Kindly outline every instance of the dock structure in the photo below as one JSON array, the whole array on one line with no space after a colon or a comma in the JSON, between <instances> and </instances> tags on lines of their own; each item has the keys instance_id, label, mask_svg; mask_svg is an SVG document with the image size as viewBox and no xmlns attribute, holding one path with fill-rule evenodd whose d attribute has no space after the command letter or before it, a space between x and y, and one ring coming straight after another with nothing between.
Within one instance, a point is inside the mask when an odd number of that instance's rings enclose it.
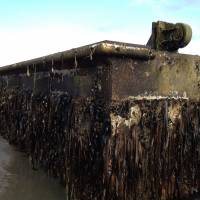
<instances>
[{"instance_id":1,"label":"dock structure","mask_svg":"<svg viewBox=\"0 0 200 200\"><path fill-rule=\"evenodd\" d=\"M200 190L200 56L181 54L177 53L177 39L174 46L164 40L161 32L161 41L156 34L152 34L147 46L109 41L105 41L31 60L0 68L0 134L12 144L16 145L27 153L34 169L43 169L51 176L57 177L67 190L68 199L109 200L146 200L153 199L157 200L182 199L198 195ZM174 34L171 24L165 26ZM181 39L181 48L188 42ZM157 30L156 25L164 24L160 22L154 25L152 30ZM174 26L180 28L180 23ZM184 30L182 36L186 37Z\"/></svg>"}]
</instances>

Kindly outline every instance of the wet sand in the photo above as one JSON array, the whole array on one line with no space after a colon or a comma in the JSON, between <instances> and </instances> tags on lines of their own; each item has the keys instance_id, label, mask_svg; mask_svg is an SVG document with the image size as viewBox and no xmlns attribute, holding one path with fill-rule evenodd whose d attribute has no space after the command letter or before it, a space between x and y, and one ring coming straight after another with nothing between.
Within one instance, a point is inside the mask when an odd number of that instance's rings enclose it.
<instances>
[{"instance_id":1,"label":"wet sand","mask_svg":"<svg viewBox=\"0 0 200 200\"><path fill-rule=\"evenodd\" d=\"M5 200L37 200L35 199L42 200L66 200L66 196L65 189L54 179L49 177L42 171L33 171L29 163L29 159L27 157L25 153L20 152L14 147L10 145L0 136L0 199Z\"/></svg>"}]
</instances>

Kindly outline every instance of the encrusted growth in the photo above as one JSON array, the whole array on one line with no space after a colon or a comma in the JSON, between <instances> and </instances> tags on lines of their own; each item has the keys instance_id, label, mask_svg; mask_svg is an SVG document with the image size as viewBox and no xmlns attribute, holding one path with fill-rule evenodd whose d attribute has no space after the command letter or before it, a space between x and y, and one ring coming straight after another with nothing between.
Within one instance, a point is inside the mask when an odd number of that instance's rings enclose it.
<instances>
[{"instance_id":1,"label":"encrusted growth","mask_svg":"<svg viewBox=\"0 0 200 200\"><path fill-rule=\"evenodd\" d=\"M200 163L199 135L200 113L200 107L199 103L193 103L186 99L147 99L118 101L112 102L109 107L105 106L102 102L87 98L73 99L67 93L63 92L33 95L30 91L15 90L9 91L1 91L0 104L0 116L1 134L11 142L9 143L15 144L27 152L31 159L33 168L43 168L49 175L58 177L63 184L66 185L68 197L72 199L134 199L136 200L185 198L199 193L200 187L199 181L200 179L199 169Z\"/></svg>"}]
</instances>

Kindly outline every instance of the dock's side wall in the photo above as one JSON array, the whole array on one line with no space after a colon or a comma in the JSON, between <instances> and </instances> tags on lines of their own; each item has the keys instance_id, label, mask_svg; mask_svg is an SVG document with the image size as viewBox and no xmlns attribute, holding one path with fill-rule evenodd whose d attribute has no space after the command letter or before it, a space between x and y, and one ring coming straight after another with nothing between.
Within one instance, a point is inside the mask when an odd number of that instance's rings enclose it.
<instances>
[{"instance_id":1,"label":"dock's side wall","mask_svg":"<svg viewBox=\"0 0 200 200\"><path fill-rule=\"evenodd\" d=\"M70 65L72 63L64 63L65 67L61 71L56 68L44 71L39 71L39 66L30 72L28 68L24 73L12 73L0 76L0 128L1 126L0 134L12 144L16 145L28 154L32 165L33 169L43 169L50 175L58 178L67 187L69 198L82 198L87 199L91 194L91 198L97 194L102 195L103 188L98 183L102 183L103 165L103 151L106 139L110 133L109 116L107 108L110 97L109 90L110 90L108 69L106 63L101 61L88 59L82 63L79 62L78 66Z\"/></svg>"},{"instance_id":2,"label":"dock's side wall","mask_svg":"<svg viewBox=\"0 0 200 200\"><path fill-rule=\"evenodd\" d=\"M80 62L78 66L69 66L69 62L63 69L52 69L44 71L35 70L22 72L15 74L2 75L0 93L0 132L11 144L15 144L27 152L34 169L43 168L49 175L57 177L66 186L68 199L109 200L147 200L151 199L162 200L186 198L193 195L197 195L200 189L200 151L199 147L200 139L200 114L198 78L198 57L170 54L170 59L164 55L148 61L126 57L122 58L111 56L108 60L105 56L97 59ZM172 61L167 63L167 59Z\"/></svg>"},{"instance_id":3,"label":"dock's side wall","mask_svg":"<svg viewBox=\"0 0 200 200\"><path fill-rule=\"evenodd\" d=\"M187 97L191 99L200 100L200 57L196 56L186 55L174 53L160 52L156 52L155 58L150 60L144 60L117 58L111 59L112 73L112 99L118 100L124 98L131 96L144 96L148 95L153 96L172 96Z\"/></svg>"}]
</instances>

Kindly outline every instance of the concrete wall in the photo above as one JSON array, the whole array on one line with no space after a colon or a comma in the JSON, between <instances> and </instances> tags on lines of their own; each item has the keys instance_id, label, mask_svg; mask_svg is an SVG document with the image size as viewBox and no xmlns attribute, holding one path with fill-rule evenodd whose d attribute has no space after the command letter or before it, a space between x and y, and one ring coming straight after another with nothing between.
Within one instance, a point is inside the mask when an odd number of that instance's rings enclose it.
<instances>
[{"instance_id":1,"label":"concrete wall","mask_svg":"<svg viewBox=\"0 0 200 200\"><path fill-rule=\"evenodd\" d=\"M58 178L66 188L69 199L115 199L138 200L183 198L198 194L200 187L200 176L199 172L200 160L199 144L200 140L199 83L199 57L158 52L153 60L147 60L113 56L103 56L79 60L79 65L74 67L73 62L64 62L62 67L58 64L54 67L47 66L45 70L40 70L41 66L32 67L29 72L28 67L23 71L1 75L0 106L0 133L11 143L26 151L34 169L43 169L50 175Z\"/></svg>"}]
</instances>

